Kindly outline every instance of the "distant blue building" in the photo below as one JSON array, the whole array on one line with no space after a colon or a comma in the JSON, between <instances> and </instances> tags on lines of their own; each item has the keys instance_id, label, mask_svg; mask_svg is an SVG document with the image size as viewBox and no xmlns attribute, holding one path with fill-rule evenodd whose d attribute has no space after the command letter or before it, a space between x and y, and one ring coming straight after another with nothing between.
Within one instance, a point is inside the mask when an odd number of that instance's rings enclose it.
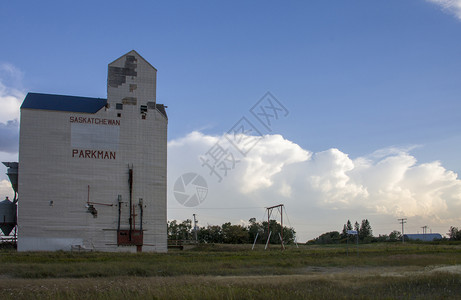
<instances>
[{"instance_id":1,"label":"distant blue building","mask_svg":"<svg viewBox=\"0 0 461 300\"><path fill-rule=\"evenodd\" d=\"M425 242L437 240L442 238L441 234L437 233L431 233L429 234L404 234L404 239L407 240L415 240L425 241Z\"/></svg>"}]
</instances>

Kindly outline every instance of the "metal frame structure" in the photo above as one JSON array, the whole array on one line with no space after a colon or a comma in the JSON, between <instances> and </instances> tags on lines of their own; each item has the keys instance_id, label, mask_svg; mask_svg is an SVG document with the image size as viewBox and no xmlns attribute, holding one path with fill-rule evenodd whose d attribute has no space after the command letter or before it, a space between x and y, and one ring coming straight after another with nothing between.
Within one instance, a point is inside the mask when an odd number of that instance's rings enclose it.
<instances>
[{"instance_id":1,"label":"metal frame structure","mask_svg":"<svg viewBox=\"0 0 461 300\"><path fill-rule=\"evenodd\" d=\"M273 206L269 207L266 207L267 214L268 228L268 236L266 245L266 249L270 243L269 244L270 235L271 237L270 226L270 217L272 214L273 209L277 208L278 212L279 211L281 218L281 233L279 234L281 241L281 249L283 250L285 249L284 245L283 236L283 212L284 204L281 204Z\"/></svg>"}]
</instances>

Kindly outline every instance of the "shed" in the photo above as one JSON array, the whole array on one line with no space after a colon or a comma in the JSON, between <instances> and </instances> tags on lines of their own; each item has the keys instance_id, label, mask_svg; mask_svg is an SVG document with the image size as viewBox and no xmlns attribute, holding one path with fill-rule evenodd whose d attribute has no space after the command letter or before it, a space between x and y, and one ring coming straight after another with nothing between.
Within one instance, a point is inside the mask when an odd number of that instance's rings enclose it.
<instances>
[{"instance_id":1,"label":"shed","mask_svg":"<svg viewBox=\"0 0 461 300\"><path fill-rule=\"evenodd\" d=\"M427 234L404 234L404 239L407 240L418 240L428 242L428 241L432 241L440 239L442 239L442 235L438 233L433 233Z\"/></svg>"}]
</instances>

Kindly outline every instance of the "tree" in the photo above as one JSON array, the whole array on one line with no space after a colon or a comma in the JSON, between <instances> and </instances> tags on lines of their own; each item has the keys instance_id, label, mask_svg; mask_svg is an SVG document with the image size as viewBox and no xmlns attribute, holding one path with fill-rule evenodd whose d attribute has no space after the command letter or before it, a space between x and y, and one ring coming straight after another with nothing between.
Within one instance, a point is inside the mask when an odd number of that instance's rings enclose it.
<instances>
[{"instance_id":1,"label":"tree","mask_svg":"<svg viewBox=\"0 0 461 300\"><path fill-rule=\"evenodd\" d=\"M344 223L343 229L341 234L341 238L343 239L347 238L348 235L347 232L348 231L353 229L352 225L349 219L345 225Z\"/></svg>"},{"instance_id":2,"label":"tree","mask_svg":"<svg viewBox=\"0 0 461 300\"><path fill-rule=\"evenodd\" d=\"M176 220L172 220L174 221L168 221L167 224L167 229L168 239L173 240L178 240L179 238L179 234L178 225Z\"/></svg>"},{"instance_id":3,"label":"tree","mask_svg":"<svg viewBox=\"0 0 461 300\"><path fill-rule=\"evenodd\" d=\"M362 223L358 233L359 235L359 239L362 241L366 241L367 243L369 239L373 237L372 232L371 225L370 225L368 220L367 219L363 219L365 220L362 220Z\"/></svg>"},{"instance_id":4,"label":"tree","mask_svg":"<svg viewBox=\"0 0 461 300\"><path fill-rule=\"evenodd\" d=\"M276 220L270 220L269 223L266 221L262 222L262 227L264 228L263 239L263 243L266 243L267 239L270 234L269 243L272 244L280 244L280 238L278 234L281 232L280 229L280 224L277 223Z\"/></svg>"},{"instance_id":5,"label":"tree","mask_svg":"<svg viewBox=\"0 0 461 300\"><path fill-rule=\"evenodd\" d=\"M192 239L192 232L191 234L192 226L192 222L189 218L178 225L178 233L179 239L185 240L189 240Z\"/></svg>"},{"instance_id":6,"label":"tree","mask_svg":"<svg viewBox=\"0 0 461 300\"><path fill-rule=\"evenodd\" d=\"M399 241L401 240L401 236L402 236L400 231L397 231L396 230L392 231L389 235L389 241Z\"/></svg>"},{"instance_id":7,"label":"tree","mask_svg":"<svg viewBox=\"0 0 461 300\"><path fill-rule=\"evenodd\" d=\"M385 235L378 234L380 235L376 238L375 238L377 242L388 242L389 240L389 236L384 234Z\"/></svg>"},{"instance_id":8,"label":"tree","mask_svg":"<svg viewBox=\"0 0 461 300\"><path fill-rule=\"evenodd\" d=\"M340 242L341 237L339 232L337 231L330 231L332 232L328 232L321 234L318 238L314 239L313 243L316 244L336 244Z\"/></svg>"},{"instance_id":9,"label":"tree","mask_svg":"<svg viewBox=\"0 0 461 300\"><path fill-rule=\"evenodd\" d=\"M263 243L267 242L267 238L270 232L270 244L281 244L282 229L281 224L274 220L270 220L269 225L267 221L263 221L261 225L264 231L260 236L262 235L262 239L261 242ZM283 238L284 244L290 244L294 243L295 237L295 232L293 228L283 227ZM269 226L269 232L267 231Z\"/></svg>"},{"instance_id":10,"label":"tree","mask_svg":"<svg viewBox=\"0 0 461 300\"><path fill-rule=\"evenodd\" d=\"M192 238L192 232L191 234L192 224L191 226L192 222L189 218L181 223L177 224L179 223L175 220L167 222L167 229L168 239L173 240L188 240Z\"/></svg>"},{"instance_id":11,"label":"tree","mask_svg":"<svg viewBox=\"0 0 461 300\"><path fill-rule=\"evenodd\" d=\"M344 224L343 229L341 233L341 239L343 239L347 238L348 232L347 234L347 229L346 224Z\"/></svg>"},{"instance_id":12,"label":"tree","mask_svg":"<svg viewBox=\"0 0 461 300\"><path fill-rule=\"evenodd\" d=\"M223 241L223 236L222 229L221 227L216 225L212 226L208 225L207 227L203 227L199 228L198 233L198 240L202 243L222 243Z\"/></svg>"},{"instance_id":13,"label":"tree","mask_svg":"<svg viewBox=\"0 0 461 300\"><path fill-rule=\"evenodd\" d=\"M235 244L239 244L248 243L249 241L249 236L247 228L244 227L240 225L233 225L232 226L230 222L228 222L222 225L222 227L223 239L224 243Z\"/></svg>"},{"instance_id":14,"label":"tree","mask_svg":"<svg viewBox=\"0 0 461 300\"><path fill-rule=\"evenodd\" d=\"M283 229L283 238L284 244L294 244L295 242L296 237L296 233L294 229L284 226Z\"/></svg>"},{"instance_id":15,"label":"tree","mask_svg":"<svg viewBox=\"0 0 461 300\"><path fill-rule=\"evenodd\" d=\"M353 228L351 223L350 220L348 220L346 225L346 229L348 230L352 230Z\"/></svg>"},{"instance_id":16,"label":"tree","mask_svg":"<svg viewBox=\"0 0 461 300\"><path fill-rule=\"evenodd\" d=\"M258 233L258 243L266 243L268 234L267 232L268 226L268 222L256 222L256 218L251 218L248 226L237 225L233 225L229 222L225 223L221 226L216 225L204 227L199 227L197 230L197 237L200 243L230 243L234 244L249 243L253 242ZM193 239L192 222L190 218L180 223L175 220L167 222L168 239L173 240L188 240ZM295 231L293 228L285 227L281 228L281 225L274 220L270 220L269 227L269 231L272 232L270 242L274 244L281 244L280 237L283 232L283 239L285 244L290 244L295 242Z\"/></svg>"},{"instance_id":17,"label":"tree","mask_svg":"<svg viewBox=\"0 0 461 300\"><path fill-rule=\"evenodd\" d=\"M354 230L358 232L359 232L360 228L360 224L356 221L354 225Z\"/></svg>"},{"instance_id":18,"label":"tree","mask_svg":"<svg viewBox=\"0 0 461 300\"><path fill-rule=\"evenodd\" d=\"M249 242L253 242L255 239L257 235L258 237L259 244L260 242L261 244L264 236L264 229L261 223L257 222L256 223L256 218L251 218L249 221L248 231L249 233Z\"/></svg>"},{"instance_id":19,"label":"tree","mask_svg":"<svg viewBox=\"0 0 461 300\"><path fill-rule=\"evenodd\" d=\"M450 240L461 240L461 231L456 227L451 226L449 230L448 235Z\"/></svg>"}]
</instances>

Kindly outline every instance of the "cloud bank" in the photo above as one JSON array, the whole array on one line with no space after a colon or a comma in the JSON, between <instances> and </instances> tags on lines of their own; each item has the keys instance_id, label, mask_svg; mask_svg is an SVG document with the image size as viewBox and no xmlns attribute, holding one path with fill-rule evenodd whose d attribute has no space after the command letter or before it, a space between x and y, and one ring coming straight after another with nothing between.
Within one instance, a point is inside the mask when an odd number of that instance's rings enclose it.
<instances>
[{"instance_id":1,"label":"cloud bank","mask_svg":"<svg viewBox=\"0 0 461 300\"><path fill-rule=\"evenodd\" d=\"M17 161L19 141L19 126L20 106L25 96L25 94L21 87L23 73L11 64L0 64L0 162L7 161ZM0 200L3 200L3 197L7 196L12 197L13 193L10 183L5 174L7 168L0 164Z\"/></svg>"},{"instance_id":2,"label":"cloud bank","mask_svg":"<svg viewBox=\"0 0 461 300\"><path fill-rule=\"evenodd\" d=\"M442 8L442 10L455 16L460 20L461 20L461 0L426 0L429 2L434 3L438 5Z\"/></svg>"},{"instance_id":3,"label":"cloud bank","mask_svg":"<svg viewBox=\"0 0 461 300\"><path fill-rule=\"evenodd\" d=\"M9 121L15 120L19 120L20 106L26 94L21 89L22 72L10 64L0 64L0 102L1 106L0 115L0 123L6 124Z\"/></svg>"},{"instance_id":4,"label":"cloud bank","mask_svg":"<svg viewBox=\"0 0 461 300\"><path fill-rule=\"evenodd\" d=\"M20 106L26 94L20 88L20 82L22 78L22 73L15 67L9 64L2 64L0 67L0 139L0 152L17 153L18 149L19 131L19 122Z\"/></svg>"},{"instance_id":5,"label":"cloud bank","mask_svg":"<svg viewBox=\"0 0 461 300\"><path fill-rule=\"evenodd\" d=\"M459 212L461 208L461 182L455 173L443 167L439 161L420 163L411 153L412 148L404 149L395 148L381 149L369 155L352 159L349 155L337 149L329 149L321 152L313 153L286 139L279 135L266 135L247 155L238 157L239 162L235 166L220 183L207 167L203 166L199 158L219 141L224 141L221 137L205 135L199 132L193 132L187 136L169 143L169 187L183 173L192 171L201 174L209 184L209 196L201 206L218 208L223 207L265 207L283 202L289 207L293 219L301 220L307 216L336 211L346 219L351 211L365 218L371 215L388 216L394 220L398 217L418 217L436 223L445 220L460 222ZM169 190L169 207L173 208L170 218L174 218L178 215L174 209L180 207ZM216 220L231 221L232 215L215 210ZM223 142L223 149L232 146ZM328 221L328 214L323 217Z\"/></svg>"}]
</instances>

